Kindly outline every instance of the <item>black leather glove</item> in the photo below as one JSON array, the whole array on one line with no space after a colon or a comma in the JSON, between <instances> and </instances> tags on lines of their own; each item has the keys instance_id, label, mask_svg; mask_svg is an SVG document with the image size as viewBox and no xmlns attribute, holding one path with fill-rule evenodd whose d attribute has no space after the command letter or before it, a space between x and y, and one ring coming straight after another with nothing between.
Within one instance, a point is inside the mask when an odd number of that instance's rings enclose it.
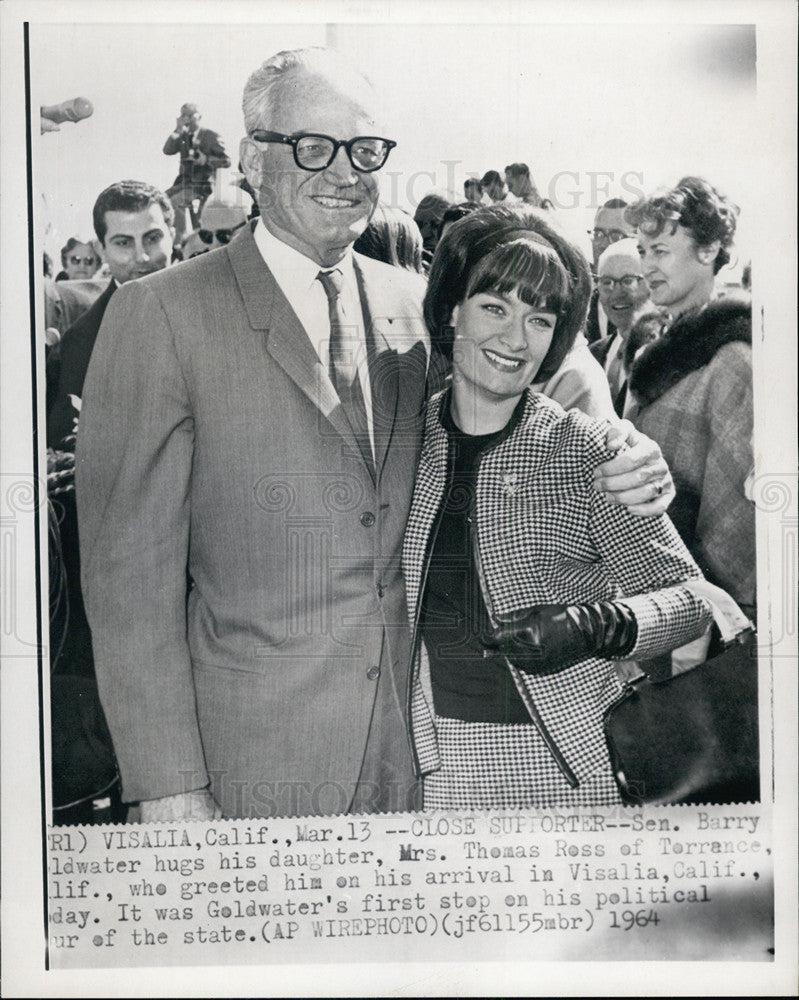
<instances>
[{"instance_id":1,"label":"black leather glove","mask_svg":"<svg viewBox=\"0 0 799 1000\"><path fill-rule=\"evenodd\" d=\"M516 667L527 672L543 674L555 672L591 655L623 658L633 649L637 638L637 624L634 614L627 607L613 602L604 601L577 605L541 605L498 618L498 626L492 633L486 645L498 647Z\"/></svg>"}]
</instances>

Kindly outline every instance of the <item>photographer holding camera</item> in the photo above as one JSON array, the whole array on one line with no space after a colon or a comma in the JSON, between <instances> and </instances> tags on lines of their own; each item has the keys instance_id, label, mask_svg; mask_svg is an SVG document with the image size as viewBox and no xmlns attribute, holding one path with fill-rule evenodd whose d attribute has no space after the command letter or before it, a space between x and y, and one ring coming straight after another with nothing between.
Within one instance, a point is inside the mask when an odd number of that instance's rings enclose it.
<instances>
[{"instance_id":1,"label":"photographer holding camera","mask_svg":"<svg viewBox=\"0 0 799 1000\"><path fill-rule=\"evenodd\" d=\"M173 184L166 192L175 208L175 227L179 236L191 229L197 228L203 203L211 193L213 176L217 169L229 167L231 162L225 150L223 140L215 131L200 127L201 114L196 104L188 103L182 105L175 129L166 140L162 151L167 155L180 154L180 171ZM186 208L190 214L190 225L187 227Z\"/></svg>"}]
</instances>

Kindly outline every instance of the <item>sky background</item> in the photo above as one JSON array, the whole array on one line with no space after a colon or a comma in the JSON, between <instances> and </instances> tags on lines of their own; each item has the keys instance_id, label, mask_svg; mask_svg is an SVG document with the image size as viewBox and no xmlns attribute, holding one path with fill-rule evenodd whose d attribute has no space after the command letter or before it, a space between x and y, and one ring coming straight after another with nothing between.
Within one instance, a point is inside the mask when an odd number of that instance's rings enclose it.
<instances>
[{"instance_id":1,"label":"sky background","mask_svg":"<svg viewBox=\"0 0 799 1000\"><path fill-rule=\"evenodd\" d=\"M183 102L199 104L204 124L222 134L235 166L242 130L240 95L249 72L277 50L311 44L333 44L352 57L382 91L388 135L398 141L381 179L383 198L411 211L429 189L449 189L462 200L464 178L520 160L528 163L539 190L555 202L561 222L588 250L587 235L596 205L612 196L634 197L688 173L705 174L743 207L738 243L741 259L747 255L747 205L753 202L753 178L760 176L752 148L756 90L755 30L745 25L628 24L316 24L33 24L31 30L32 107L81 96L93 101L93 117L34 138L34 179L39 237L55 258L69 235L91 235L91 208L98 193L111 182L130 176L166 189L176 176L178 160L161 152Z\"/></svg>"}]
</instances>

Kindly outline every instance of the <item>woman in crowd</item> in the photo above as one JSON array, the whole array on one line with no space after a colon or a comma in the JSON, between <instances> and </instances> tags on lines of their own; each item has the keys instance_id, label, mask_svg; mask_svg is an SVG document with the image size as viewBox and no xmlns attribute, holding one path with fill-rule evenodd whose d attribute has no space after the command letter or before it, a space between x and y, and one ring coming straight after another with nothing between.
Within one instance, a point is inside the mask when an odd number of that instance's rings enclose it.
<instances>
[{"instance_id":1,"label":"woman in crowd","mask_svg":"<svg viewBox=\"0 0 799 1000\"><path fill-rule=\"evenodd\" d=\"M748 299L715 296L716 273L729 261L739 209L708 182L698 177L685 177L672 189L656 195L627 210L628 221L637 226L643 273L650 286L652 300L670 314L670 326L662 337L644 349L631 368L629 387L640 408L634 419L636 426L659 443L674 478L677 496L669 511L679 532L706 577L730 593L749 617L754 620L756 599L754 507L747 484L753 472L753 414L751 308Z\"/></svg>"},{"instance_id":2,"label":"woman in crowd","mask_svg":"<svg viewBox=\"0 0 799 1000\"><path fill-rule=\"evenodd\" d=\"M453 203L444 195L429 191L420 201L414 214L414 221L420 230L423 240L423 266L426 274L428 270L439 239L442 221L445 212Z\"/></svg>"},{"instance_id":3,"label":"woman in crowd","mask_svg":"<svg viewBox=\"0 0 799 1000\"><path fill-rule=\"evenodd\" d=\"M452 382L428 406L424 441L404 551L409 607L415 635L411 714L414 747L425 782L425 809L462 809L615 804L620 801L602 734L602 712L622 693L612 658L645 659L698 637L710 623L710 608L682 582L701 576L666 516L639 519L592 488L593 468L606 457L606 423L562 408L528 387L552 374L572 345L585 317L592 284L587 261L546 216L526 206L494 205L457 222L440 242L430 274L424 314L433 339L452 357ZM432 700L434 727L431 731L421 699Z\"/></svg>"},{"instance_id":4,"label":"woman in crowd","mask_svg":"<svg viewBox=\"0 0 799 1000\"><path fill-rule=\"evenodd\" d=\"M56 280L72 280L89 279L93 277L100 267L102 262L91 243L81 241L76 237L71 237L64 246L61 251L62 271L57 275Z\"/></svg>"},{"instance_id":5,"label":"woman in crowd","mask_svg":"<svg viewBox=\"0 0 799 1000\"><path fill-rule=\"evenodd\" d=\"M376 208L367 227L354 243L354 250L371 258L421 274L423 273L422 262L422 235L413 219L404 211L379 203Z\"/></svg>"}]
</instances>

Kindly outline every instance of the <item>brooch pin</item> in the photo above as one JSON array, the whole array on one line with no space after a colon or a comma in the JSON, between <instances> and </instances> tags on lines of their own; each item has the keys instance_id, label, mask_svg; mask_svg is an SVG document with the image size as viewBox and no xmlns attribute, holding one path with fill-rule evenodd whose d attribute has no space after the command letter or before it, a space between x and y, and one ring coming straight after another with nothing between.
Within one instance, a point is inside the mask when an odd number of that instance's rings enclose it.
<instances>
[{"instance_id":1,"label":"brooch pin","mask_svg":"<svg viewBox=\"0 0 799 1000\"><path fill-rule=\"evenodd\" d=\"M507 472L502 474L502 486L503 490L508 497L513 498L518 491L519 487L517 480L517 474L514 472Z\"/></svg>"}]
</instances>

